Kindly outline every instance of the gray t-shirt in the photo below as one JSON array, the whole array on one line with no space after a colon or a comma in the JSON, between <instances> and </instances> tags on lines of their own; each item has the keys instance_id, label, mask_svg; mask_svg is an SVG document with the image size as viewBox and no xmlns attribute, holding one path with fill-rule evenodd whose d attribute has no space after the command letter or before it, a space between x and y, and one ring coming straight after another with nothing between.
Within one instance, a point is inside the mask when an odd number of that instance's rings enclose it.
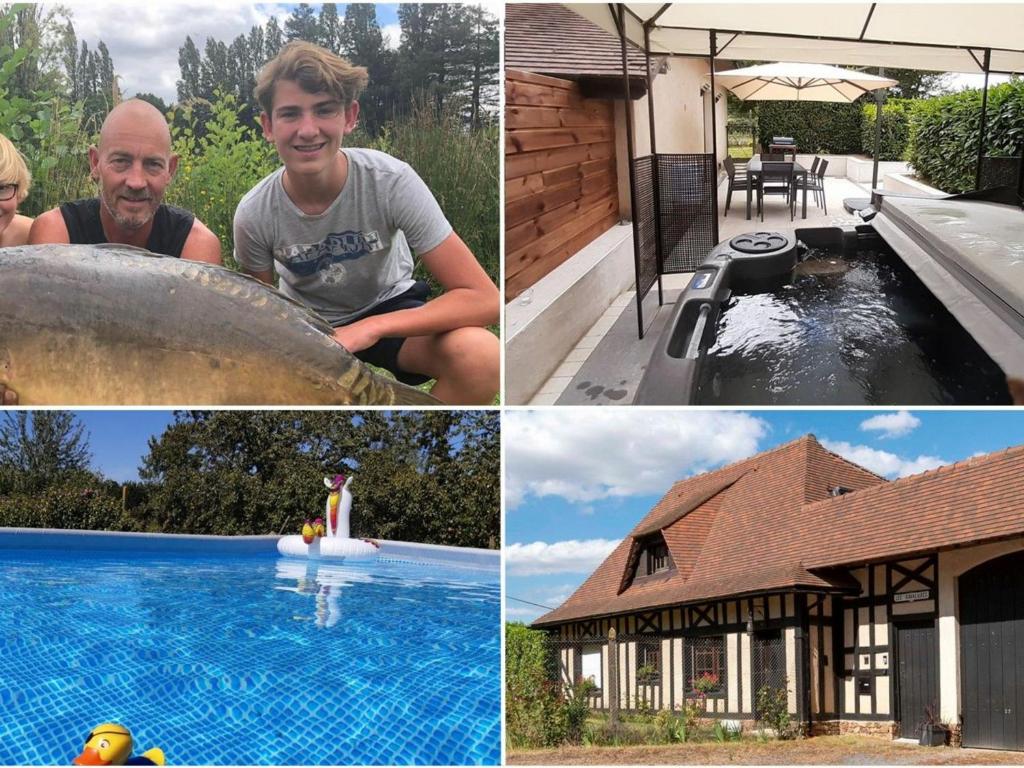
<instances>
[{"instance_id":1,"label":"gray t-shirt","mask_svg":"<svg viewBox=\"0 0 1024 768\"><path fill-rule=\"evenodd\" d=\"M266 271L275 265L282 292L315 310L333 325L345 324L380 303L406 291L414 284L411 248L420 254L432 249L446 239L453 230L427 186L408 164L374 149L343 149L348 161L348 178L339 196L321 215L305 215L288 196L283 187L284 167L267 176L243 197L234 216L235 259L246 271Z\"/></svg>"}]
</instances>

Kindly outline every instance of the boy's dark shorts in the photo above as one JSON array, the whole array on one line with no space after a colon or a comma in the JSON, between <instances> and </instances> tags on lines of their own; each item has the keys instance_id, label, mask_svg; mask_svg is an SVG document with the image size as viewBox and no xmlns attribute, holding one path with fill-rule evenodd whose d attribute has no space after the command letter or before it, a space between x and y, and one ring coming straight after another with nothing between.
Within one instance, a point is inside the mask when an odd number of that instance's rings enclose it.
<instances>
[{"instance_id":1,"label":"boy's dark shorts","mask_svg":"<svg viewBox=\"0 0 1024 768\"><path fill-rule=\"evenodd\" d=\"M400 382L412 386L417 386L430 380L430 376L404 371L399 368L397 360L400 348L405 341L404 337L389 337L381 339L371 347L354 353L357 358L365 362L391 371ZM429 285L423 281L418 281L404 293L384 301L351 321L352 323L367 317L405 309L417 308L425 304L430 292Z\"/></svg>"}]
</instances>

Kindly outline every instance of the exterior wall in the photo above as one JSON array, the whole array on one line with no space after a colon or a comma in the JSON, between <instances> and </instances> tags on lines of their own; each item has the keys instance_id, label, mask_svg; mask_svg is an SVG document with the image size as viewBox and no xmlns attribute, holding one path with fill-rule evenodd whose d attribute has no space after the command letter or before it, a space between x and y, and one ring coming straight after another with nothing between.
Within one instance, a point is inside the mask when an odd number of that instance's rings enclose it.
<instances>
[{"instance_id":1,"label":"exterior wall","mask_svg":"<svg viewBox=\"0 0 1024 768\"><path fill-rule=\"evenodd\" d=\"M710 95L700 92L709 70L707 58L668 57L668 71L653 78L653 95L655 111L655 141L659 153L680 154L711 152ZM631 215L627 164L628 152L625 115L622 100L617 100L615 112L616 130L615 135L620 209L628 219ZM631 102L634 127L635 157L642 157L651 153L648 96ZM726 138L727 103L724 95L714 106L718 143L718 160L720 165L727 153Z\"/></svg>"},{"instance_id":2,"label":"exterior wall","mask_svg":"<svg viewBox=\"0 0 1024 768\"><path fill-rule=\"evenodd\" d=\"M619 218L616 184L613 106L610 100L583 99L575 82L508 69L505 74L506 105L505 148L505 293L508 302L616 223Z\"/></svg>"},{"instance_id":3,"label":"exterior wall","mask_svg":"<svg viewBox=\"0 0 1024 768\"><path fill-rule=\"evenodd\" d=\"M708 697L705 702L708 716L753 723L754 681L752 642L747 633L747 617L753 615L755 629L781 629L784 638L786 679L791 715L801 716L800 650L802 633L800 596L784 594L680 607L562 625L554 635L560 642L561 679L567 684L581 676L583 654L599 648L601 653L602 685L592 701L593 708L610 708L608 677L610 673L608 635L613 626L617 634L618 706L624 710L636 708L641 701L656 709L680 709L686 700L695 700L685 681L684 649L687 643L699 643L701 638L716 636L724 638L726 686L721 694ZM639 636L660 646L659 678L654 685L640 685L637 678Z\"/></svg>"},{"instance_id":4,"label":"exterior wall","mask_svg":"<svg viewBox=\"0 0 1024 768\"><path fill-rule=\"evenodd\" d=\"M936 557L930 556L854 569L850 574L862 585L858 597L842 599L842 667L839 671L840 705L840 719L869 720L888 722L897 721L895 672L892 664L894 649L893 620L934 617L936 610L935 591ZM899 602L896 596L920 592L929 590L930 599ZM913 572L922 569L919 579L906 577L906 572ZM860 690L861 685L870 685L869 694Z\"/></svg>"}]
</instances>

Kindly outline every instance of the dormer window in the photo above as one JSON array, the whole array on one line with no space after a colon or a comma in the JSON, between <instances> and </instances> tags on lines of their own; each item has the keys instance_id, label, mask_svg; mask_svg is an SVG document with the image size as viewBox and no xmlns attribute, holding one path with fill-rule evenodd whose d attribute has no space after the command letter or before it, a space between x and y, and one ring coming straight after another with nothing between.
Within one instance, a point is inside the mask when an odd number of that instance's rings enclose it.
<instances>
[{"instance_id":1,"label":"dormer window","mask_svg":"<svg viewBox=\"0 0 1024 768\"><path fill-rule=\"evenodd\" d=\"M667 544L663 541L649 544L646 550L647 570L647 574L653 574L668 570L670 565L668 550Z\"/></svg>"}]
</instances>

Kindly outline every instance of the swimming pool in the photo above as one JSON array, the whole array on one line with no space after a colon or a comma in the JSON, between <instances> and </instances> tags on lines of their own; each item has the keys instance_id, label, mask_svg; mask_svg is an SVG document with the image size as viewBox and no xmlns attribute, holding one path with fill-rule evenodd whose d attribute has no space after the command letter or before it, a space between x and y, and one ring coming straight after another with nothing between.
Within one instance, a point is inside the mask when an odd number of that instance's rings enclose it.
<instances>
[{"instance_id":1,"label":"swimming pool","mask_svg":"<svg viewBox=\"0 0 1024 768\"><path fill-rule=\"evenodd\" d=\"M500 607L498 571L444 565L389 561L348 565L293 561L270 553L114 553L107 550L1 549L0 554L0 764L70 764L93 725L116 721L132 729L137 753L154 746L164 749L169 764L497 764L500 760Z\"/></svg>"}]
</instances>

